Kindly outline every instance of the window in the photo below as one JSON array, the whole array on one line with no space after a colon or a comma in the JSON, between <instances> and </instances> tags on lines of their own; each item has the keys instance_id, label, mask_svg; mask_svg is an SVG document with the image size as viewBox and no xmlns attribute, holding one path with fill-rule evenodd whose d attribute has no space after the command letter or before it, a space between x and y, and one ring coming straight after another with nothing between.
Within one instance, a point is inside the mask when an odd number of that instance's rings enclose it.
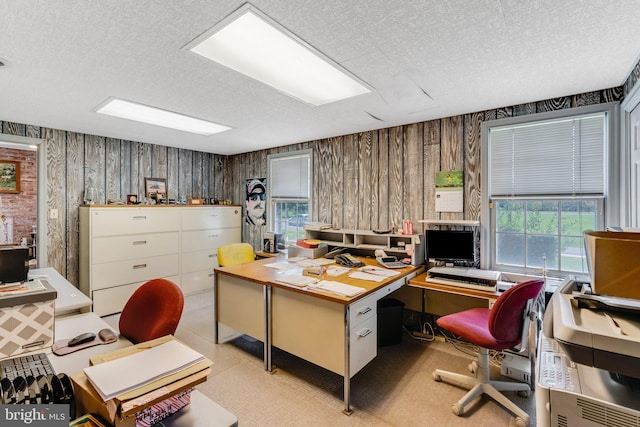
<instances>
[{"instance_id":1,"label":"window","mask_svg":"<svg viewBox=\"0 0 640 427\"><path fill-rule=\"evenodd\" d=\"M551 275L588 272L583 234L584 230L600 230L604 228L606 218L613 222L618 191L607 173L616 164L617 158L612 147L617 135L615 121L616 104L603 104L592 106L483 123L483 139L482 162L485 173L482 178L487 197L483 200L482 219L482 235L490 237L482 239L481 264L484 268L539 274L543 269Z\"/></svg>"},{"instance_id":2,"label":"window","mask_svg":"<svg viewBox=\"0 0 640 427\"><path fill-rule=\"evenodd\" d=\"M311 195L312 181L311 176L312 150L305 150L272 155L268 155L268 176L270 223L271 229L278 233L282 233L288 241L294 241L305 236L303 225L310 220L309 214L311 206Z\"/></svg>"}]
</instances>

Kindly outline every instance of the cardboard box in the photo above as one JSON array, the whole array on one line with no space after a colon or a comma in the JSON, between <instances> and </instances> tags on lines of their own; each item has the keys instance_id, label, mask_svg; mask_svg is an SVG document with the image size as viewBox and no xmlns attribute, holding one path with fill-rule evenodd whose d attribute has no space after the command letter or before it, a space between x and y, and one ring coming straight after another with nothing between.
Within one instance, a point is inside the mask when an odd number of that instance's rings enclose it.
<instances>
[{"instance_id":1,"label":"cardboard box","mask_svg":"<svg viewBox=\"0 0 640 427\"><path fill-rule=\"evenodd\" d=\"M55 303L57 292L46 280L34 280L22 284L19 289L12 291L0 291L0 325L2 325L2 334L0 334L0 358L10 357L24 353L47 348L52 346L54 337Z\"/></svg>"},{"instance_id":2,"label":"cardboard box","mask_svg":"<svg viewBox=\"0 0 640 427\"><path fill-rule=\"evenodd\" d=\"M592 291L596 294L627 298L640 299L640 233L626 232L607 232L585 231L585 244L591 282Z\"/></svg>"},{"instance_id":3,"label":"cardboard box","mask_svg":"<svg viewBox=\"0 0 640 427\"><path fill-rule=\"evenodd\" d=\"M132 427L136 425L136 415L142 411L190 389L196 385L205 382L211 370L212 361L205 358L205 360L193 366L111 399L103 401L82 370L71 376L74 386L77 413L92 413L97 414L115 427ZM90 358L91 365L102 363L142 351L175 339L172 335L161 338Z\"/></svg>"}]
</instances>

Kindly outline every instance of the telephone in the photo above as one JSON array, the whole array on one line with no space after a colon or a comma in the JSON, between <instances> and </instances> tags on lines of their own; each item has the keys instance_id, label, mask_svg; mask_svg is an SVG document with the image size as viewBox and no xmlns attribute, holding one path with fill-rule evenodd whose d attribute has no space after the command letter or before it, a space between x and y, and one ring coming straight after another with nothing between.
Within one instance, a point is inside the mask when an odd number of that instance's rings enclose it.
<instances>
[{"instance_id":1,"label":"telephone","mask_svg":"<svg viewBox=\"0 0 640 427\"><path fill-rule=\"evenodd\" d=\"M354 257L350 254L346 253L342 253L344 254L340 254L336 255L334 259L335 259L336 263L337 263L346 267L361 267L365 265L363 262Z\"/></svg>"}]
</instances>

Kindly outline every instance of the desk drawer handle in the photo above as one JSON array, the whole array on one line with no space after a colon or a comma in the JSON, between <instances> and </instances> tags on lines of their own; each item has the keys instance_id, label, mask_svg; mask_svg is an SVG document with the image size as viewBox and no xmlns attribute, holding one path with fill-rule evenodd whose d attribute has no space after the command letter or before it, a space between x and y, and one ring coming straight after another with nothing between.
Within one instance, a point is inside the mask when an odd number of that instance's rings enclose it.
<instances>
[{"instance_id":1,"label":"desk drawer handle","mask_svg":"<svg viewBox=\"0 0 640 427\"><path fill-rule=\"evenodd\" d=\"M147 264L137 264L139 265L135 265L134 264L133 269L137 269L146 268L147 266Z\"/></svg>"},{"instance_id":2,"label":"desk drawer handle","mask_svg":"<svg viewBox=\"0 0 640 427\"><path fill-rule=\"evenodd\" d=\"M372 308L368 306L364 306L358 310L358 314L365 314L371 311L372 309Z\"/></svg>"},{"instance_id":3,"label":"desk drawer handle","mask_svg":"<svg viewBox=\"0 0 640 427\"><path fill-rule=\"evenodd\" d=\"M358 336L363 337L365 337L373 332L371 329L367 328L365 329L364 329L359 332L358 331Z\"/></svg>"},{"instance_id":4,"label":"desk drawer handle","mask_svg":"<svg viewBox=\"0 0 640 427\"><path fill-rule=\"evenodd\" d=\"M147 216L135 216L134 215L133 220L146 220Z\"/></svg>"},{"instance_id":5,"label":"desk drawer handle","mask_svg":"<svg viewBox=\"0 0 640 427\"><path fill-rule=\"evenodd\" d=\"M133 245L143 245L147 244L147 241L135 241L134 240Z\"/></svg>"}]
</instances>

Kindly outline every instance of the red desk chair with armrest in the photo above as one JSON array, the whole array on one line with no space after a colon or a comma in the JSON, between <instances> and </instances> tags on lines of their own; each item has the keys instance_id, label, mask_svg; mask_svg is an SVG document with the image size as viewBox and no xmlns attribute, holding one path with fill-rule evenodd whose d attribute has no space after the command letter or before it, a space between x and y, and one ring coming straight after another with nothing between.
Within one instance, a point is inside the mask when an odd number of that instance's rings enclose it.
<instances>
[{"instance_id":1,"label":"red desk chair with armrest","mask_svg":"<svg viewBox=\"0 0 640 427\"><path fill-rule=\"evenodd\" d=\"M437 321L438 325L467 341L478 346L477 378L437 369L432 374L436 381L447 380L461 384L471 390L451 407L455 415L462 415L467 404L482 394L486 394L516 415L516 423L520 426L528 426L529 416L499 391L516 391L526 393L530 391L529 385L524 383L503 381L491 381L489 373L489 350L508 350L520 345L519 351L525 351L530 320L534 314L533 307L538 296L544 285L544 280L531 280L512 287L499 296L491 309L483 308L475 308L441 317Z\"/></svg>"},{"instance_id":2,"label":"red desk chair with armrest","mask_svg":"<svg viewBox=\"0 0 640 427\"><path fill-rule=\"evenodd\" d=\"M120 334L135 344L175 333L182 314L184 303L184 297L180 288L170 280L158 278L146 282L137 289L128 300L123 309L119 321Z\"/></svg>"}]
</instances>

